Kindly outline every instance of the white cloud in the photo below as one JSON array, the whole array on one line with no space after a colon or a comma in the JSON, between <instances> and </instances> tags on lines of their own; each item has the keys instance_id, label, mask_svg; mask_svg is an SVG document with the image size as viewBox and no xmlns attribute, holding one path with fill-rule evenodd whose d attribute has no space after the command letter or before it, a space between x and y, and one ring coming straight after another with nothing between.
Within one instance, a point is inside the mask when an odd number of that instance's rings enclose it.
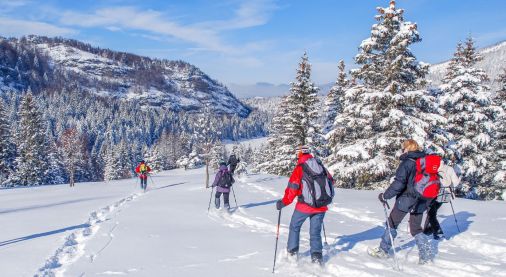
<instances>
[{"instance_id":1,"label":"white cloud","mask_svg":"<svg viewBox=\"0 0 506 277\"><path fill-rule=\"evenodd\" d=\"M210 21L197 24L195 25L210 28L216 30L226 30L241 29L259 26L266 24L269 20L272 12L278 8L272 0L261 0L251 1L252 0L243 2L235 12L235 16L233 18L226 20Z\"/></svg>"},{"instance_id":2,"label":"white cloud","mask_svg":"<svg viewBox=\"0 0 506 277\"><path fill-rule=\"evenodd\" d=\"M145 31L154 34L159 34L174 37L189 42L194 43L207 49L215 51L233 51L232 48L222 43L219 37L213 30L205 29L182 25L173 21L168 20L165 15L160 12L152 10L140 10L134 7L112 7L110 8L102 8L90 14L74 12L70 11L64 12L60 20L61 23L69 26L92 27L100 27L115 26L119 28Z\"/></svg>"},{"instance_id":3,"label":"white cloud","mask_svg":"<svg viewBox=\"0 0 506 277\"><path fill-rule=\"evenodd\" d=\"M155 37L164 36L177 39L194 44L201 51L213 51L235 55L244 53L246 50L244 46L235 46L224 42L220 34L226 30L246 28L262 25L267 23L271 12L276 8L271 0L259 0L255 1L244 1L235 12L235 16L229 20L213 21L206 21L188 24L183 24L178 22L166 14L159 11L151 10L142 10L135 7L127 6L111 7L98 9L90 13L86 13L71 11L63 12L59 22L68 26L91 27L99 27L106 28L110 30L129 30L144 31Z\"/></svg>"},{"instance_id":4,"label":"white cloud","mask_svg":"<svg viewBox=\"0 0 506 277\"><path fill-rule=\"evenodd\" d=\"M24 6L28 5L31 1L23 0L0 0L0 11L8 11Z\"/></svg>"},{"instance_id":5,"label":"white cloud","mask_svg":"<svg viewBox=\"0 0 506 277\"><path fill-rule=\"evenodd\" d=\"M22 20L0 17L0 35L7 37L16 37L20 36L33 34L37 35L54 36L66 36L71 35L77 33L74 29L59 27L48 23L36 21Z\"/></svg>"}]
</instances>

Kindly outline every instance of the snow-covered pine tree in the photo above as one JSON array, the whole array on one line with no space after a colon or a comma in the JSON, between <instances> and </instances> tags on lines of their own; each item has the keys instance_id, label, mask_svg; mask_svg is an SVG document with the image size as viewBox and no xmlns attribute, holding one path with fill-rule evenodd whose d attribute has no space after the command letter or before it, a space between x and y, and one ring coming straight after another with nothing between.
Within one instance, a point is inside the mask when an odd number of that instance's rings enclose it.
<instances>
[{"instance_id":1,"label":"snow-covered pine tree","mask_svg":"<svg viewBox=\"0 0 506 277\"><path fill-rule=\"evenodd\" d=\"M4 103L0 99L0 185L7 185L7 181L14 168L14 161L16 153L15 151L15 147L12 141L12 133L11 127L9 123L7 114L4 108Z\"/></svg>"},{"instance_id":2,"label":"snow-covered pine tree","mask_svg":"<svg viewBox=\"0 0 506 277\"><path fill-rule=\"evenodd\" d=\"M313 155L321 157L327 153L325 149L326 144L322 132L322 128L318 122L319 112L319 100L317 94L319 89L314 84L311 80L311 66L308 60L307 52L303 54L296 75L296 80L291 83L290 92L286 99L287 103L286 126L284 127L286 131L286 135L294 139L294 144L291 145L293 152L298 145L307 145L311 148Z\"/></svg>"},{"instance_id":3,"label":"snow-covered pine tree","mask_svg":"<svg viewBox=\"0 0 506 277\"><path fill-rule=\"evenodd\" d=\"M193 139L195 142L194 146L196 146L195 150L189 155L194 155L188 160L195 160L193 161L203 160L205 164L206 168L206 189L209 185L209 165L211 158L210 154L213 146L218 139L219 139L221 135L221 131L218 130L216 123L211 117L211 110L209 106L206 106L194 122L193 129ZM195 156L194 154L195 153L199 156Z\"/></svg>"},{"instance_id":4,"label":"snow-covered pine tree","mask_svg":"<svg viewBox=\"0 0 506 277\"><path fill-rule=\"evenodd\" d=\"M493 179L493 185L496 189L498 194L502 200L506 200L506 67L503 71L503 74L499 75L498 81L500 85L500 89L496 92L495 103L503 105L501 107L503 112L500 116L496 122L497 126L497 137L494 143L494 148L498 149L497 150L496 155L497 155L496 172Z\"/></svg>"},{"instance_id":5,"label":"snow-covered pine tree","mask_svg":"<svg viewBox=\"0 0 506 277\"><path fill-rule=\"evenodd\" d=\"M217 140L217 141L211 150L209 164L211 169L216 170L219 168L219 163L224 161L224 156L225 148L221 141L222 140Z\"/></svg>"},{"instance_id":6,"label":"snow-covered pine tree","mask_svg":"<svg viewBox=\"0 0 506 277\"><path fill-rule=\"evenodd\" d=\"M286 128L288 124L287 113L288 115L288 97L285 96L280 103L270 125L270 134L265 148L257 154L256 171L261 172L265 172L277 175L289 175L295 164L295 149L296 147L295 138L290 136Z\"/></svg>"},{"instance_id":7,"label":"snow-covered pine tree","mask_svg":"<svg viewBox=\"0 0 506 277\"><path fill-rule=\"evenodd\" d=\"M105 162L104 171L103 176L104 174L104 180L107 181L112 180L116 180L121 178L120 172L118 171L119 165L120 167L118 159L113 150L112 147L106 150L104 162Z\"/></svg>"},{"instance_id":8,"label":"snow-covered pine tree","mask_svg":"<svg viewBox=\"0 0 506 277\"><path fill-rule=\"evenodd\" d=\"M115 152L117 159L118 168L116 169L119 174L121 180L122 179L130 178L134 176L134 170L136 165L138 161L134 161L132 158L131 153L132 152L127 142L122 140L119 144L115 146Z\"/></svg>"},{"instance_id":9,"label":"snow-covered pine tree","mask_svg":"<svg viewBox=\"0 0 506 277\"><path fill-rule=\"evenodd\" d=\"M239 160L240 160L235 170L235 175L239 176L248 174L248 163L247 161L251 159L248 156L247 149L243 144L239 144L237 148L234 149L234 153Z\"/></svg>"},{"instance_id":10,"label":"snow-covered pine tree","mask_svg":"<svg viewBox=\"0 0 506 277\"><path fill-rule=\"evenodd\" d=\"M347 77L344 60L340 60L338 66L338 73L337 80L328 93L326 97L324 111L323 128L323 133L326 134L332 129L337 114L342 112L342 104L343 96L345 91L348 87L350 82Z\"/></svg>"},{"instance_id":11,"label":"snow-covered pine tree","mask_svg":"<svg viewBox=\"0 0 506 277\"><path fill-rule=\"evenodd\" d=\"M83 137L76 128L69 128L64 131L60 139L61 150L64 164L68 174L69 178L69 183L72 188L75 184L75 175L80 163L82 163L84 159L85 146Z\"/></svg>"},{"instance_id":12,"label":"snow-covered pine tree","mask_svg":"<svg viewBox=\"0 0 506 277\"><path fill-rule=\"evenodd\" d=\"M492 185L492 181L497 161L493 141L496 134L496 126L494 122L500 113L499 107L493 104L489 87L483 83L489 79L482 69L475 67L477 62L482 59L476 50L473 39L469 36L464 45L458 46L453 60L441 87L442 94L440 98L441 106L446 110L447 122L446 129L451 135L453 142L447 150L448 156L454 156L462 168L462 183L461 192L470 198L482 198L487 199L496 197L496 192Z\"/></svg>"},{"instance_id":13,"label":"snow-covered pine tree","mask_svg":"<svg viewBox=\"0 0 506 277\"><path fill-rule=\"evenodd\" d=\"M304 53L297 69L296 80L291 83L290 93L284 97L279 105L270 127L270 132L267 151L261 155L264 160L257 164L255 170L261 172L265 172L278 175L289 175L295 165L296 159L296 150L299 145L307 145L312 149L312 153L316 156L322 157L327 153L326 148L325 140L322 134L322 129L318 122L319 101L317 95L318 89L311 80L311 66L309 63L307 53Z\"/></svg>"},{"instance_id":14,"label":"snow-covered pine tree","mask_svg":"<svg viewBox=\"0 0 506 277\"><path fill-rule=\"evenodd\" d=\"M19 117L20 117L19 128L16 138L17 145L16 170L13 180L15 184L26 186L47 184L48 176L45 175L50 166L48 159L48 146L45 133L46 127L42 118L42 114L38 109L36 101L30 91L23 98L20 106Z\"/></svg>"},{"instance_id":15,"label":"snow-covered pine tree","mask_svg":"<svg viewBox=\"0 0 506 277\"><path fill-rule=\"evenodd\" d=\"M378 23L372 26L371 37L362 42L355 60L360 67L352 72L352 76L362 82L361 84L352 83L350 88L343 95L343 111L336 116L333 129L328 135L331 154L326 160L339 186L365 188L384 186L398 164L397 153L403 140L413 138L423 145L429 144L427 138L436 132L435 127L444 122L444 118L436 113L435 98L422 88L428 66L417 61L409 47L420 40L416 24L404 20L404 10L395 8L395 1L391 1L389 8L378 8L379 13L376 17Z\"/></svg>"},{"instance_id":16,"label":"snow-covered pine tree","mask_svg":"<svg viewBox=\"0 0 506 277\"><path fill-rule=\"evenodd\" d=\"M371 36L362 42L359 48L359 53L355 56L355 61L360 67L352 72L352 76L362 81L367 88L394 93L419 89L426 83L425 76L428 71L428 64L418 62L409 47L413 44L421 41L416 24L404 20L404 9L396 9L396 2L392 0L387 8L377 7L379 14L374 17L379 23L372 25Z\"/></svg>"}]
</instances>

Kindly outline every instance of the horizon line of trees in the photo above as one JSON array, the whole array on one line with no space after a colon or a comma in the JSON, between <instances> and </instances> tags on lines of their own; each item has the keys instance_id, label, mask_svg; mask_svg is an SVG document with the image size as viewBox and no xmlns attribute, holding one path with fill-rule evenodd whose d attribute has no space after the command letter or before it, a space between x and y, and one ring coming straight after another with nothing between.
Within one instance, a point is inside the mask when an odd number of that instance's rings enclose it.
<instances>
[{"instance_id":1,"label":"horizon line of trees","mask_svg":"<svg viewBox=\"0 0 506 277\"><path fill-rule=\"evenodd\" d=\"M217 115L208 110L203 113L174 112L161 108L145 108L136 101L124 101L98 96L77 89L68 91L46 91L36 94L29 91L21 94L16 91L5 91L0 94L0 186L27 186L68 183L72 186L77 182L109 180L128 178L135 176L134 167L142 159L152 162L154 170L162 170L180 167L190 168L202 165L209 149L202 147L206 142L202 137L212 137L213 141L225 139L235 140L266 135L264 127L266 123L261 114L254 112L246 119L237 116ZM212 125L212 130L205 129Z\"/></svg>"}]
</instances>

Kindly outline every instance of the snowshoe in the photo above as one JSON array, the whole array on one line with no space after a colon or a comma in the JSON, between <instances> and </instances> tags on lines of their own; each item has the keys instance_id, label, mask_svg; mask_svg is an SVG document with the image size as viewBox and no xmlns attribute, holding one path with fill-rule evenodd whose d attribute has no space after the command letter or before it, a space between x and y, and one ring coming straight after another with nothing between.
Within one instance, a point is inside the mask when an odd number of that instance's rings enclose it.
<instances>
[{"instance_id":1,"label":"snowshoe","mask_svg":"<svg viewBox=\"0 0 506 277\"><path fill-rule=\"evenodd\" d=\"M419 259L419 260L418 264L421 265L425 265L429 263L429 262L433 262L434 261L430 260Z\"/></svg>"},{"instance_id":2,"label":"snowshoe","mask_svg":"<svg viewBox=\"0 0 506 277\"><path fill-rule=\"evenodd\" d=\"M298 250L293 250L291 251L287 251L287 259L289 262L296 263L298 262L298 257L299 255Z\"/></svg>"},{"instance_id":3,"label":"snowshoe","mask_svg":"<svg viewBox=\"0 0 506 277\"><path fill-rule=\"evenodd\" d=\"M311 262L314 264L316 264L320 266L323 266L323 258L322 253L311 253Z\"/></svg>"},{"instance_id":4,"label":"snowshoe","mask_svg":"<svg viewBox=\"0 0 506 277\"><path fill-rule=\"evenodd\" d=\"M386 259L390 256L384 250L379 247L374 247L376 248L368 248L368 251L367 251L370 256L381 259Z\"/></svg>"}]
</instances>

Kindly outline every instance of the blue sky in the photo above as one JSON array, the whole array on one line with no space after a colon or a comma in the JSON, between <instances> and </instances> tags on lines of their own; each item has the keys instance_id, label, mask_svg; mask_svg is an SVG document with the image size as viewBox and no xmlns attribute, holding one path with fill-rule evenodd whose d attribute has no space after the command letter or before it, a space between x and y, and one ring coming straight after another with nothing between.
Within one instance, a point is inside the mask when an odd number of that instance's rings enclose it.
<instances>
[{"instance_id":1,"label":"blue sky","mask_svg":"<svg viewBox=\"0 0 506 277\"><path fill-rule=\"evenodd\" d=\"M252 84L257 82L288 83L294 78L296 66L303 52L307 50L313 67L313 77L316 83L327 83L334 81L337 71L337 61L342 58L351 66L360 41L368 37L376 13L375 6L388 6L388 0L294 0L290 1L274 0L197 0L177 1L143 0L62 1L0 0L0 35L6 37L33 34L68 37L84 41L96 46L135 53L152 57L184 60L196 65L213 77L226 84ZM397 6L406 10L405 15L407 20L417 22L423 41L412 48L419 60L434 63L450 58L457 42L464 39L471 33L480 48L506 39L506 0L397 0Z\"/></svg>"}]
</instances>

